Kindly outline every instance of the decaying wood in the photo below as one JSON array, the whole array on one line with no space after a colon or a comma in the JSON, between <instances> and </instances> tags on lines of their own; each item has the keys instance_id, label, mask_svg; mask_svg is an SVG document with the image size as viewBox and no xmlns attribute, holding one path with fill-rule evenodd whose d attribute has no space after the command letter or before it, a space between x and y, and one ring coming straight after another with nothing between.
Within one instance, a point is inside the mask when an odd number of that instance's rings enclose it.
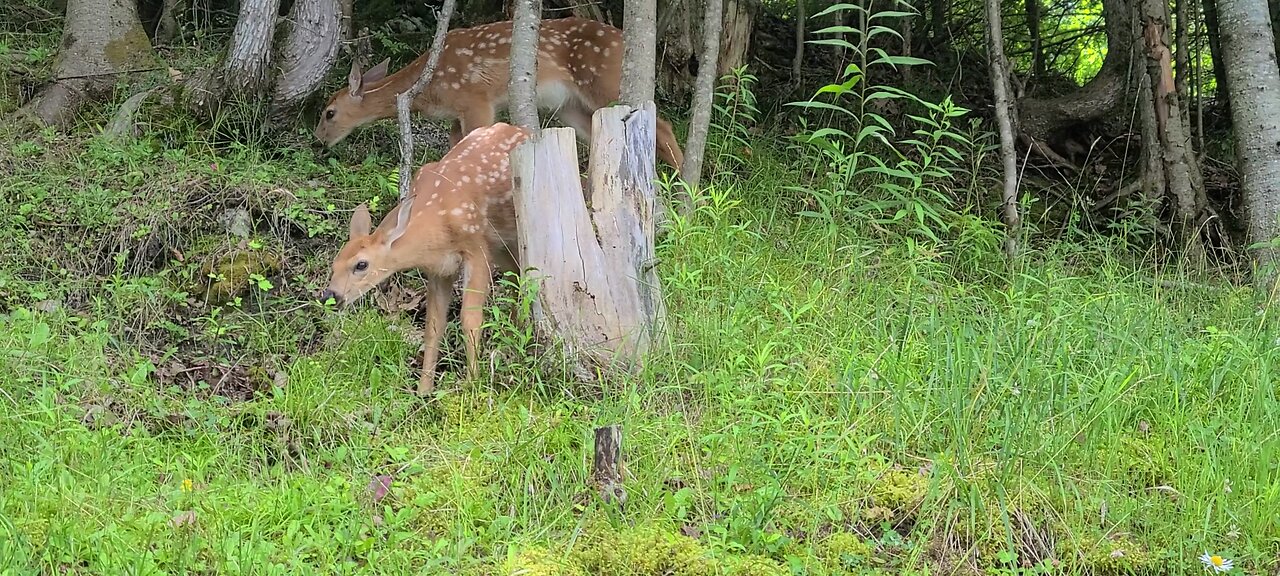
<instances>
[{"instance_id":1,"label":"decaying wood","mask_svg":"<svg viewBox=\"0 0 1280 576\"><path fill-rule=\"evenodd\" d=\"M594 114L591 161L591 210L585 205L577 165L576 138L571 128L547 128L512 153L520 258L527 279L540 283L533 306L534 327L541 338L561 344L570 363L585 370L634 371L642 365L643 358L662 326L665 313L653 259L654 217L657 202L654 190L655 114L652 101L637 111L625 106L605 107Z\"/></svg>"},{"instance_id":2,"label":"decaying wood","mask_svg":"<svg viewBox=\"0 0 1280 576\"><path fill-rule=\"evenodd\" d=\"M627 495L623 485L625 465L622 458L621 448L622 444L622 433L620 425L616 424L597 428L594 432L595 443L594 444L592 481L596 486L602 499L607 503L616 502L621 510L625 507Z\"/></svg>"}]
</instances>

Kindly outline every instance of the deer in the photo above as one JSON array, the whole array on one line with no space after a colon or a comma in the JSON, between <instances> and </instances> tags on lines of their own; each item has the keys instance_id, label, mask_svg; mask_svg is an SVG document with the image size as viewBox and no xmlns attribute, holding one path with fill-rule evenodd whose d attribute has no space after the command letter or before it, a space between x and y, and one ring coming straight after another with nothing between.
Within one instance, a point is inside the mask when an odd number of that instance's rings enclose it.
<instances>
[{"instance_id":1,"label":"deer","mask_svg":"<svg viewBox=\"0 0 1280 576\"><path fill-rule=\"evenodd\" d=\"M619 100L623 52L622 30L592 19L568 17L541 21L537 52L536 95L538 108L548 111L575 130L576 138L589 144L594 111ZM497 109L507 107L512 21L503 21L448 31L433 78L412 103L412 110L431 118L450 122L450 147L471 131L494 123ZM353 62L346 88L335 91L321 113L313 134L324 146L332 148L359 127L396 116L395 95L407 90L418 79L430 55L426 52L395 73L388 75L389 58L362 73L358 64ZM683 165L683 154L670 123L659 115L656 124L657 156L678 171Z\"/></svg>"},{"instance_id":2,"label":"deer","mask_svg":"<svg viewBox=\"0 0 1280 576\"><path fill-rule=\"evenodd\" d=\"M455 283L461 275L464 287L460 320L465 342L468 380L478 374L478 350L483 313L494 273L518 272L516 221L509 153L529 137L529 130L505 123L497 123L470 131L438 161L423 165L416 173L409 192L373 230L367 203L356 206L349 224L349 238L333 260L329 285L319 295L321 302L333 298L341 307L350 305L396 273L413 269L421 270L428 278L422 371L416 393L425 397L434 391L435 369Z\"/></svg>"}]
</instances>

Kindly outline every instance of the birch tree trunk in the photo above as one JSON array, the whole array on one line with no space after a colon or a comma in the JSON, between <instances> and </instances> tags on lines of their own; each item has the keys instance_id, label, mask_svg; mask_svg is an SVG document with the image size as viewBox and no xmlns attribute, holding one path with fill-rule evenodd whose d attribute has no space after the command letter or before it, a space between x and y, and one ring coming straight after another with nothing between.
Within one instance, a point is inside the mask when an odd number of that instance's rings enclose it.
<instances>
[{"instance_id":1,"label":"birch tree trunk","mask_svg":"<svg viewBox=\"0 0 1280 576\"><path fill-rule=\"evenodd\" d=\"M1265 0L1218 0L1222 36L1221 41L1227 78L1227 87L1232 103L1232 115L1242 189L1248 212L1249 243L1272 243L1280 233L1280 149L1276 146L1280 139L1280 74L1277 70L1273 32ZM1274 289L1277 276L1276 266L1280 263L1280 250L1270 245L1253 249L1255 286L1268 291Z\"/></svg>"},{"instance_id":2,"label":"birch tree trunk","mask_svg":"<svg viewBox=\"0 0 1280 576\"><path fill-rule=\"evenodd\" d=\"M713 102L716 67L705 65L700 67L697 76L688 136L686 145L684 165L681 170L681 178L687 185L690 194L697 189L700 181ZM702 55L699 61L709 63L715 61L719 51L719 34L722 17L722 0L706 0L706 13L704 21L704 42ZM693 208L692 198L687 196L684 200L684 215L691 213Z\"/></svg>"},{"instance_id":3,"label":"birch tree trunk","mask_svg":"<svg viewBox=\"0 0 1280 576\"><path fill-rule=\"evenodd\" d=\"M80 105L92 99L108 96L123 75L145 71L156 65L153 49L140 21L133 0L71 0L68 4L60 49L55 62L53 83L15 113L18 120L43 125L61 125L71 120Z\"/></svg>"},{"instance_id":4,"label":"birch tree trunk","mask_svg":"<svg viewBox=\"0 0 1280 576\"><path fill-rule=\"evenodd\" d=\"M539 128L539 121L536 103L536 87L538 43L541 15L541 0L515 0L510 63L509 88L509 112L512 123L526 128L536 133Z\"/></svg>"},{"instance_id":5,"label":"birch tree trunk","mask_svg":"<svg viewBox=\"0 0 1280 576\"><path fill-rule=\"evenodd\" d=\"M624 51L620 98L623 103L637 107L654 100L656 77L656 27L657 23L656 0L624 0Z\"/></svg>"},{"instance_id":6,"label":"birch tree trunk","mask_svg":"<svg viewBox=\"0 0 1280 576\"><path fill-rule=\"evenodd\" d=\"M1020 231L1020 220L1017 201L1017 171L1011 115L1011 100L1009 96L1007 62L1004 54L1000 0L986 0L986 7L989 35L989 56L996 117L998 126L1003 173L1002 210L1002 218L1006 227L1006 238L1004 242L1004 250L1007 258L1015 258L1018 253L1018 239Z\"/></svg>"}]
</instances>

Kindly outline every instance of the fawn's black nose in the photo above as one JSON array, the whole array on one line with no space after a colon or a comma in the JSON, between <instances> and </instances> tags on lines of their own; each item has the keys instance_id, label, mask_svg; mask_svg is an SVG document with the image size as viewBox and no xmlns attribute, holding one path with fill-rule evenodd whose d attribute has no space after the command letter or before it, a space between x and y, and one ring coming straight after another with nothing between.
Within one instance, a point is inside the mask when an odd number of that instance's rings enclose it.
<instances>
[{"instance_id":1,"label":"fawn's black nose","mask_svg":"<svg viewBox=\"0 0 1280 576\"><path fill-rule=\"evenodd\" d=\"M336 303L341 303L341 298L335 293L329 289L325 289L319 296L320 303L327 302L330 298L334 299Z\"/></svg>"}]
</instances>

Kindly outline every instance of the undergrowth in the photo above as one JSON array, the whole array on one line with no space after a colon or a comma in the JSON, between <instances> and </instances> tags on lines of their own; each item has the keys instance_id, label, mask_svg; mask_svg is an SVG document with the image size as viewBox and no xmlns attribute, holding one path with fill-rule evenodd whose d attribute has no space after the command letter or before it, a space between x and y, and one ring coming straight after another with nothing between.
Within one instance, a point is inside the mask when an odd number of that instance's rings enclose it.
<instances>
[{"instance_id":1,"label":"undergrowth","mask_svg":"<svg viewBox=\"0 0 1280 576\"><path fill-rule=\"evenodd\" d=\"M876 161L877 148L827 146L820 170L746 125L755 121L749 75L739 71L722 94L711 158L716 174L693 218L676 218L658 251L671 322L666 342L639 378L577 384L522 329L500 320L497 308L528 305L517 289L500 293L489 316L485 377L475 383L458 381L460 339L451 325L440 398L426 403L412 396L421 330L419 278L406 274L349 311L336 312L315 301L354 205L375 199L383 212L394 197L394 159L384 155L317 155L300 132L263 146L219 143L205 127L177 119L150 121L136 140L114 144L94 135L92 120L67 133L5 134L0 149L0 238L0 518L0 573L158 574L413 573L486 574L1198 574L1202 552L1224 555L1249 574L1271 573L1280 549L1276 366L1280 330L1249 289L1185 282L1177 274L1132 264L1124 240L1085 235L1039 248L1015 265L999 259L1000 232L984 216L955 209L963 194L983 195L979 162L939 165L940 141L976 139L942 124L955 109L938 104L919 135L881 142L907 146L891 165ZM593 427L611 422L624 426L626 505L605 504L588 483ZM873 199L856 197L864 178L881 178Z\"/></svg>"}]
</instances>

